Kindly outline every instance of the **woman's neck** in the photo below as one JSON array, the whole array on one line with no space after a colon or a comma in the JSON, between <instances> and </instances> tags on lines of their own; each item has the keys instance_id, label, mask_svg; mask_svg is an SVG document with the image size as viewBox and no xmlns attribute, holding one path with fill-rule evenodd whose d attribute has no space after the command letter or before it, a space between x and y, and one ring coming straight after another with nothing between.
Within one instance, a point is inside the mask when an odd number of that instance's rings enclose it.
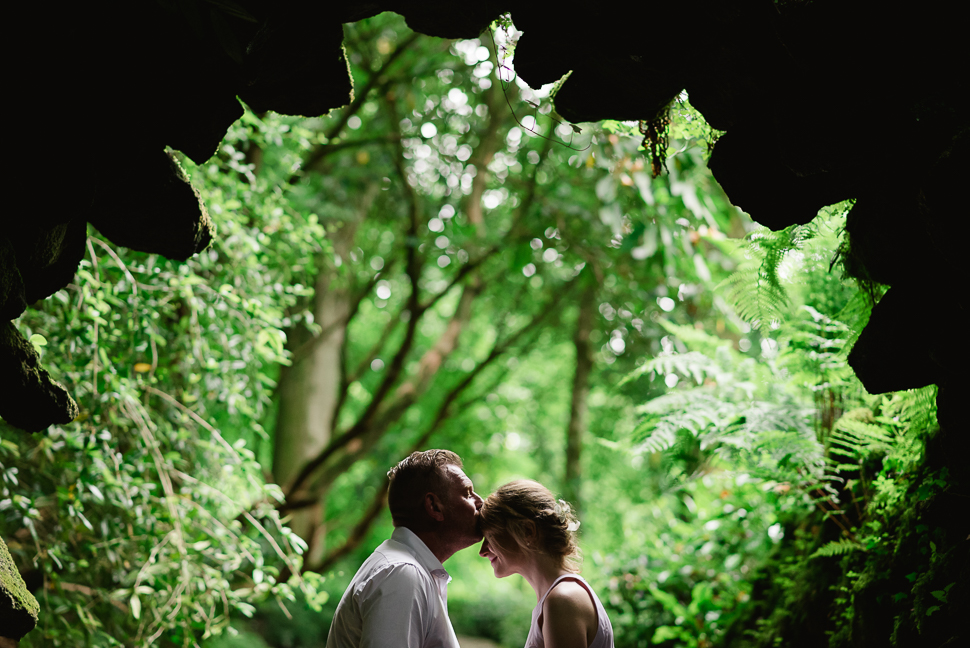
<instances>
[{"instance_id":1,"label":"woman's neck","mask_svg":"<svg viewBox=\"0 0 970 648\"><path fill-rule=\"evenodd\" d=\"M572 573L563 568L560 561L546 554L536 553L532 555L533 560L520 572L536 592L537 601L545 595L559 576Z\"/></svg>"}]
</instances>

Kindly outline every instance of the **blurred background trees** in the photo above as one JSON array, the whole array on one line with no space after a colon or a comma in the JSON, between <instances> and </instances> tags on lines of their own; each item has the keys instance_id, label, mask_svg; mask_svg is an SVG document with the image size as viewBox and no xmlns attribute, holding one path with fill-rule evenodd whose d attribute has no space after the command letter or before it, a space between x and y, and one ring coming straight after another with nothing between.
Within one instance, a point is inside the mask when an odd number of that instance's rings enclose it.
<instances>
[{"instance_id":1,"label":"blurred background trees","mask_svg":"<svg viewBox=\"0 0 970 648\"><path fill-rule=\"evenodd\" d=\"M323 118L302 119L246 112L208 164L182 161L216 219L219 232L210 249L182 264L109 246L94 232L76 282L20 319L38 350L57 348L52 360L82 407L80 419L35 437L4 426L0 443L0 530L42 603L41 622L25 645L128 645L322 646L336 599L361 560L391 531L385 508L386 469L415 448L448 447L458 452L482 495L515 476L538 479L574 503L580 511L586 575L606 601L620 646L836 645L944 634L953 608L946 567L958 545L924 515L948 489L947 475L925 467L923 443L935 429L933 391L869 397L844 363L874 296L842 280L837 260L846 205L832 206L810 224L774 233L756 227L726 199L706 169L707 141L716 136L683 96L671 106L667 150L659 177L636 123L566 124L550 110L549 88L531 90L514 79L514 27L455 43L414 34L388 13L345 27L356 90L353 103ZM457 630L508 646L522 645L533 600L521 582L494 580L486 563L468 550L452 559L451 613ZM925 505L918 514L908 508L914 494ZM897 559L893 543L913 547Z\"/></svg>"}]
</instances>

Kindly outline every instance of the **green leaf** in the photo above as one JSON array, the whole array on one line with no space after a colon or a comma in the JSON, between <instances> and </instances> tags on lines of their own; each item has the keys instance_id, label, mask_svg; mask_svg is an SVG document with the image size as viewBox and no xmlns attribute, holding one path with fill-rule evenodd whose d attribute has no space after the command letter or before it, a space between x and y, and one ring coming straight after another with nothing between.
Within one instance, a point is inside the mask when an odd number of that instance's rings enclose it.
<instances>
[{"instance_id":1,"label":"green leaf","mask_svg":"<svg viewBox=\"0 0 970 648\"><path fill-rule=\"evenodd\" d=\"M677 616L682 616L686 617L688 614L688 610L674 595L664 591L655 586L651 586L649 590L655 599L667 610Z\"/></svg>"},{"instance_id":2,"label":"green leaf","mask_svg":"<svg viewBox=\"0 0 970 648\"><path fill-rule=\"evenodd\" d=\"M930 591L931 595L938 600L943 603L948 603L948 596L949 590L957 583L953 582L948 585L942 590Z\"/></svg>"},{"instance_id":3,"label":"green leaf","mask_svg":"<svg viewBox=\"0 0 970 648\"><path fill-rule=\"evenodd\" d=\"M814 552L810 557L812 558L821 557L841 556L856 550L864 550L863 546L857 542L844 538L827 543Z\"/></svg>"}]
</instances>

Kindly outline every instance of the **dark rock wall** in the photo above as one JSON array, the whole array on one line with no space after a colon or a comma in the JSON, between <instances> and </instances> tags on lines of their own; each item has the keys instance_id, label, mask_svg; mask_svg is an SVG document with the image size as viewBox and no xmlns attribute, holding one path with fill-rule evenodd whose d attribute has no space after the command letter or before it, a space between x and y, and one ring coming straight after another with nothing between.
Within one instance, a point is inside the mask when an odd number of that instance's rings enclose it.
<instances>
[{"instance_id":1,"label":"dark rock wall","mask_svg":"<svg viewBox=\"0 0 970 648\"><path fill-rule=\"evenodd\" d=\"M244 113L239 97L256 109L315 116L348 102L353 90L342 48L342 13L326 3L243 0L233 3L147 1L133 3L113 2L19 9L11 23L27 28L31 37L15 71L14 93L8 96L8 124L26 120L34 126L18 134L16 155L27 155L14 183L18 194L35 201L28 214L5 216L0 233L0 330L0 418L32 432L72 420L79 410L65 390L42 369L30 345L8 321L17 318L28 305L52 294L70 282L85 251L88 222L113 243L182 260L206 248L212 236L212 223L181 167L165 148L177 149L199 164L214 154L228 127ZM382 10L360 10L361 17Z\"/></svg>"},{"instance_id":2,"label":"dark rock wall","mask_svg":"<svg viewBox=\"0 0 970 648\"><path fill-rule=\"evenodd\" d=\"M548 0L467 3L408 0L330 3L307 1L238 0L234 3L155 1L18 8L10 23L25 26L31 36L15 67L7 123L20 118L33 124L16 138L17 154L27 154L15 181L19 194L46 197L28 216L8 215L0 229L0 317L8 321L69 282L84 252L87 223L117 244L182 260L205 248L212 236L209 217L167 146L201 163L214 153L228 126L242 114L240 99L256 110L316 116L350 101L352 86L342 48L342 24L389 10L403 14L413 30L446 38L473 37L507 10L523 34L515 51L516 72L535 87L570 74L555 96L557 113L570 120L653 120L682 89L715 128L726 131L715 146L709 166L734 203L774 230L810 220L821 206L855 198L847 226L847 266L865 281L890 285L849 360L869 390L878 392L938 383L943 394L961 384L959 366L966 353L967 268L956 231L963 219L962 182L968 172L968 60L956 8L939 0L910 5L854 1L691 0L675 3L623 0L571 10ZM30 431L71 419L77 406L38 364L13 326L6 326L0 343L0 416Z\"/></svg>"}]
</instances>

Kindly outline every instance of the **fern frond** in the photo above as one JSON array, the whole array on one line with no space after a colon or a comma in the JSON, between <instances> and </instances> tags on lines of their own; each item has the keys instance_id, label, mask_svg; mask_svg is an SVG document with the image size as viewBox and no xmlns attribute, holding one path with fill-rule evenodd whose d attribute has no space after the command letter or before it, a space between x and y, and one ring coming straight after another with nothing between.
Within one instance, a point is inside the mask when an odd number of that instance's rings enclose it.
<instances>
[{"instance_id":1,"label":"fern frond","mask_svg":"<svg viewBox=\"0 0 970 648\"><path fill-rule=\"evenodd\" d=\"M669 413L692 408L704 408L707 402L717 402L708 389L698 388L691 389L675 389L644 403L636 408L637 413L650 415L651 414L662 417Z\"/></svg>"},{"instance_id":2,"label":"fern frond","mask_svg":"<svg viewBox=\"0 0 970 648\"><path fill-rule=\"evenodd\" d=\"M871 299L865 291L860 291L855 293L849 301L837 315L835 319L843 323L847 327L848 333L845 338L843 349L846 354L852 349L862 331L865 327L871 315L873 304Z\"/></svg>"},{"instance_id":3,"label":"fern frond","mask_svg":"<svg viewBox=\"0 0 970 648\"><path fill-rule=\"evenodd\" d=\"M826 462L831 473L835 475L844 472L859 470L860 467L858 463L841 463L828 458Z\"/></svg>"},{"instance_id":4,"label":"fern frond","mask_svg":"<svg viewBox=\"0 0 970 648\"><path fill-rule=\"evenodd\" d=\"M779 481L798 482L807 477L809 484L814 487L824 473L825 463L819 446L812 435L803 435L787 430L761 430L753 437L754 443L748 447L739 449L735 458L736 464L750 474L768 480Z\"/></svg>"},{"instance_id":5,"label":"fern frond","mask_svg":"<svg viewBox=\"0 0 970 648\"><path fill-rule=\"evenodd\" d=\"M935 384L922 388L895 393L887 409L889 415L898 417L899 421L905 424L910 432L919 435L934 431L938 428L936 399L938 390Z\"/></svg>"},{"instance_id":6,"label":"fern frond","mask_svg":"<svg viewBox=\"0 0 970 648\"><path fill-rule=\"evenodd\" d=\"M744 422L741 430L749 435L770 430L780 430L790 432L795 432L802 436L815 438L810 424L811 410L806 408L801 408L795 403L787 399L780 399L774 402L762 401L753 401L743 410Z\"/></svg>"},{"instance_id":7,"label":"fern frond","mask_svg":"<svg viewBox=\"0 0 970 648\"><path fill-rule=\"evenodd\" d=\"M803 305L801 309L811 317L811 321L804 320L803 327L812 329L819 337L828 342L835 343L840 346L844 344L844 340L850 332L850 327L846 324L836 318L830 317L808 305Z\"/></svg>"},{"instance_id":8,"label":"fern frond","mask_svg":"<svg viewBox=\"0 0 970 648\"><path fill-rule=\"evenodd\" d=\"M746 268L742 267L726 279L720 286L729 285L728 296L740 317L757 329L764 323L782 319L787 312L789 300L784 289L774 286L770 280L764 281L759 268Z\"/></svg>"},{"instance_id":9,"label":"fern frond","mask_svg":"<svg viewBox=\"0 0 970 648\"><path fill-rule=\"evenodd\" d=\"M634 432L637 452L665 452L671 450L685 435L696 440L701 452L729 453L754 471L773 466L801 467L813 475L821 475L824 466L821 453L810 424L810 411L785 400L777 402L725 399L720 391L712 387L673 390L639 407L638 411L646 416Z\"/></svg>"},{"instance_id":10,"label":"fern frond","mask_svg":"<svg viewBox=\"0 0 970 648\"><path fill-rule=\"evenodd\" d=\"M676 353L659 356L645 363L623 378L619 384L621 386L651 372L662 374L674 372L681 376L690 376L699 384L703 383L706 375L716 372L716 362L702 352L693 351L686 353ZM681 340L694 346L698 346L713 353L718 349L730 346L730 341L714 337L690 327L680 326L661 319L661 325Z\"/></svg>"},{"instance_id":11,"label":"fern frond","mask_svg":"<svg viewBox=\"0 0 970 648\"><path fill-rule=\"evenodd\" d=\"M648 362L643 366L662 374L675 373L681 376L692 377L696 384L703 384L707 375L719 373L715 363L710 357L698 352L687 352L689 353L665 355L659 356Z\"/></svg>"},{"instance_id":12,"label":"fern frond","mask_svg":"<svg viewBox=\"0 0 970 648\"><path fill-rule=\"evenodd\" d=\"M891 431L882 426L868 423L855 419L842 416L836 424L836 429L848 436L850 436L867 445L891 445L894 440L894 435Z\"/></svg>"},{"instance_id":13,"label":"fern frond","mask_svg":"<svg viewBox=\"0 0 970 648\"><path fill-rule=\"evenodd\" d=\"M895 444L895 437L892 431L878 425L869 424L847 416L842 416L836 423L829 439L829 444L838 448L841 454L858 459L862 458L874 451L887 451Z\"/></svg>"},{"instance_id":14,"label":"fern frond","mask_svg":"<svg viewBox=\"0 0 970 648\"><path fill-rule=\"evenodd\" d=\"M720 398L709 387L671 391L640 406L637 411L648 415L634 431L634 440L640 444L634 449L638 452L662 452L672 447L682 431L699 440L705 446L725 431L734 429L741 414L738 405Z\"/></svg>"},{"instance_id":15,"label":"fern frond","mask_svg":"<svg viewBox=\"0 0 970 648\"><path fill-rule=\"evenodd\" d=\"M857 550L864 550L863 546L857 542L844 538L838 540L829 542L821 547L812 554L809 558L839 556L844 555Z\"/></svg>"},{"instance_id":16,"label":"fern frond","mask_svg":"<svg viewBox=\"0 0 970 648\"><path fill-rule=\"evenodd\" d=\"M748 235L741 246L745 255L752 261L744 264L718 287L729 286L729 298L735 305L737 313L755 328L760 328L764 323L783 319L789 309L790 301L779 276L779 269L787 254L792 251L801 249L807 241L817 235L816 227L809 225L793 226L777 232L762 227Z\"/></svg>"},{"instance_id":17,"label":"fern frond","mask_svg":"<svg viewBox=\"0 0 970 648\"><path fill-rule=\"evenodd\" d=\"M662 452L667 450L673 446L676 440L676 435L679 428L671 425L667 425L657 421L645 421L633 432L637 436L646 433L650 433L640 443L633 448L634 454Z\"/></svg>"},{"instance_id":18,"label":"fern frond","mask_svg":"<svg viewBox=\"0 0 970 648\"><path fill-rule=\"evenodd\" d=\"M675 336L691 349L705 354L712 355L721 347L731 347L731 341L710 334L693 326L679 325L662 318L656 321L669 333Z\"/></svg>"}]
</instances>

